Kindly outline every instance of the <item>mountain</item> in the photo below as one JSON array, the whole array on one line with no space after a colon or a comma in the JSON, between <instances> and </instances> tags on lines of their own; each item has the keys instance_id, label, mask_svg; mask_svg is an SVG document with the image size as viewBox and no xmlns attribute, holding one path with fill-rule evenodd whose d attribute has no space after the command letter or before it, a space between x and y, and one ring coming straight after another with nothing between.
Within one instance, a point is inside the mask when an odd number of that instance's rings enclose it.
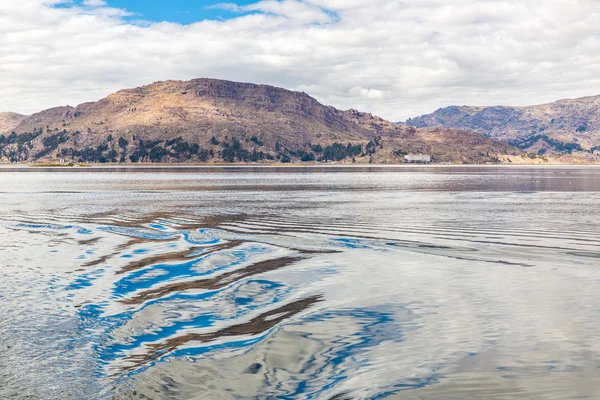
<instances>
[{"instance_id":1,"label":"mountain","mask_svg":"<svg viewBox=\"0 0 600 400\"><path fill-rule=\"evenodd\" d=\"M0 112L0 134L6 133L10 133L14 128L26 118L26 116L19 114L11 112Z\"/></svg>"},{"instance_id":2,"label":"mountain","mask_svg":"<svg viewBox=\"0 0 600 400\"><path fill-rule=\"evenodd\" d=\"M320 103L305 93L269 86L210 79L196 79L189 81L164 81L133 89L122 90L96 102L85 103L76 107L66 106L48 109L25 118L14 130L17 134L0 138L0 149L4 161L48 161L60 159L78 162L248 162L332 161L366 163L399 163L405 153L429 153L439 162L494 162L502 154L518 154L516 149L473 132L451 129L419 129L403 127L370 114L352 110L343 111Z\"/></svg>"},{"instance_id":3,"label":"mountain","mask_svg":"<svg viewBox=\"0 0 600 400\"><path fill-rule=\"evenodd\" d=\"M453 106L439 109L433 113L407 120L406 125L420 128L437 126L471 130L516 146L528 152L542 153L593 153L600 150L600 96L561 100L553 103L526 107L507 107L503 106L485 107Z\"/></svg>"}]
</instances>

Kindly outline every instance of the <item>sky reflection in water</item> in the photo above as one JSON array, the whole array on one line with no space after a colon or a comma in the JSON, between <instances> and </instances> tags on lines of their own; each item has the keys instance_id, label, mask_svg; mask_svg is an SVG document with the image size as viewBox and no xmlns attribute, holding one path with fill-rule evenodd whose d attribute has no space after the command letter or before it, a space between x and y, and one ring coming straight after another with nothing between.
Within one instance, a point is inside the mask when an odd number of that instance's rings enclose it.
<instances>
[{"instance_id":1,"label":"sky reflection in water","mask_svg":"<svg viewBox=\"0 0 600 400\"><path fill-rule=\"evenodd\" d=\"M305 398L509 398L530 396L549 399L598 397L600 384L598 333L600 234L597 212L600 201L600 168L441 168L189 169L127 169L55 172L0 169L0 229L4 262L0 291L0 398Z\"/></svg>"}]
</instances>

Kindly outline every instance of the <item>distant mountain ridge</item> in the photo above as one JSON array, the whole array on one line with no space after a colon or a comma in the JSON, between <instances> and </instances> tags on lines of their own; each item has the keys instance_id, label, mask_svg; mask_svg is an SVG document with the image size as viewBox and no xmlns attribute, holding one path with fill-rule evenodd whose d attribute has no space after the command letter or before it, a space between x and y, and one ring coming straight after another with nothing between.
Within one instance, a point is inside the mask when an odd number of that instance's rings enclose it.
<instances>
[{"instance_id":1,"label":"distant mountain ridge","mask_svg":"<svg viewBox=\"0 0 600 400\"><path fill-rule=\"evenodd\" d=\"M27 116L12 112L0 112L0 134L9 133L21 123Z\"/></svg>"},{"instance_id":2,"label":"distant mountain ridge","mask_svg":"<svg viewBox=\"0 0 600 400\"><path fill-rule=\"evenodd\" d=\"M13 130L16 134L0 139L1 160L26 162L61 159L78 162L282 162L327 161L367 163L398 163L406 153L428 153L441 162L494 162L502 154L517 154L516 149L473 132L451 129L418 129L403 127L368 113L351 110L342 111L322 104L307 94L270 86L203 78L189 81L163 81L133 89L122 90L96 102L85 103L75 107L65 106L48 109L25 118Z\"/></svg>"},{"instance_id":3,"label":"distant mountain ridge","mask_svg":"<svg viewBox=\"0 0 600 400\"><path fill-rule=\"evenodd\" d=\"M452 106L439 109L433 113L410 119L405 122L406 125L420 128L436 126L461 129L468 129L514 145L528 152L545 153L569 153L586 152L593 153L600 150L600 95L584 98L560 100L553 103L533 106L518 107L498 106L490 107Z\"/></svg>"}]
</instances>

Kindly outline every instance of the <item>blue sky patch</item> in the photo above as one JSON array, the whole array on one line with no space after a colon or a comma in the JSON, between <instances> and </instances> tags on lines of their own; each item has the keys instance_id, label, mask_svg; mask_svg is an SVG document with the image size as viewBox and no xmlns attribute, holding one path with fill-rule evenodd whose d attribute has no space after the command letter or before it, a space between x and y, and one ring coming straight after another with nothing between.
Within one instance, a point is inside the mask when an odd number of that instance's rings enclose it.
<instances>
[{"instance_id":1,"label":"blue sky patch","mask_svg":"<svg viewBox=\"0 0 600 400\"><path fill-rule=\"evenodd\" d=\"M228 10L217 5L227 3L234 3L239 6L251 4L256 2L256 0L238 0L232 1L206 0L146 0L142 1L136 0L105 0L107 6L126 10L134 15L126 18L133 20L142 20L154 22L161 22L165 21L185 24L189 24L204 20L221 20L234 18L241 15L239 12ZM83 4L85 0L76 0L79 5Z\"/></svg>"}]
</instances>

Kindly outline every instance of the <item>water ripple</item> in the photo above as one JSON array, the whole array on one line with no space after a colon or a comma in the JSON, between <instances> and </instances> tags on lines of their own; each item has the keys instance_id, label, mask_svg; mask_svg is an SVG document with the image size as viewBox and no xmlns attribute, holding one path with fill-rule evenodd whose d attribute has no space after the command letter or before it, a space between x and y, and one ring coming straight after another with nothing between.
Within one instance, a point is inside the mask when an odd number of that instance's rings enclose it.
<instances>
[{"instance_id":1,"label":"water ripple","mask_svg":"<svg viewBox=\"0 0 600 400\"><path fill-rule=\"evenodd\" d=\"M558 374L591 376L590 382L600 381L590 369L596 365L600 350L593 339L598 339L597 261L600 236L593 226L536 228L495 223L476 223L454 218L419 221L406 212L399 222L390 223L393 213L385 209L376 215L346 213L310 215L301 212L251 213L138 212L125 215L108 207L102 212L62 213L16 213L0 217L6 267L0 293L4 322L0 323L0 360L0 387L18 387L19 376L36 376L40 390L30 389L20 397L67 398L265 398L304 399L413 398L439 398L450 392L453 398L464 398L476 393L488 398L522 397L534 391L523 382L535 382L547 398L561 398L572 385L568 383L552 391L547 382ZM48 386L42 379L46 367L65 384L65 389ZM39 365L29 374L18 364ZM447 383L453 379L461 385L458 390ZM550 309L562 318L547 317ZM0 395L11 397L15 392L0 391ZM64 357L78 363L70 367Z\"/></svg>"}]
</instances>

